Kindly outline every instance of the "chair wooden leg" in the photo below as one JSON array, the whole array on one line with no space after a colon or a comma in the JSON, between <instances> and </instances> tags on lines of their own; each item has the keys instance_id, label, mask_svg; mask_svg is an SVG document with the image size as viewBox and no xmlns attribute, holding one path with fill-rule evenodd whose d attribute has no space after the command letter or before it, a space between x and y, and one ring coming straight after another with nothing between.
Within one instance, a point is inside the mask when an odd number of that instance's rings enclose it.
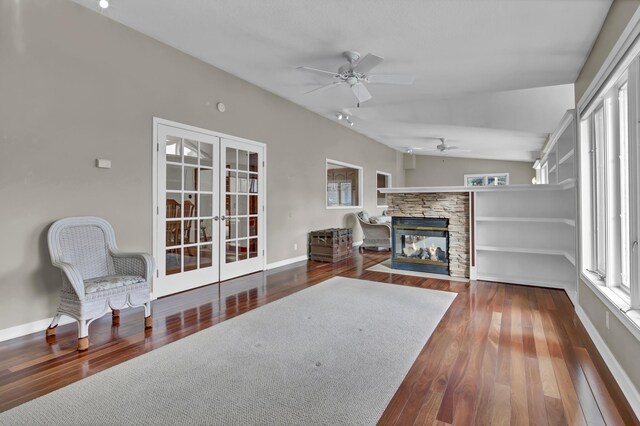
<instances>
[{"instance_id":1,"label":"chair wooden leg","mask_svg":"<svg viewBox=\"0 0 640 426\"><path fill-rule=\"evenodd\" d=\"M120 317L120 310L115 309L113 310L112 311L112 316L113 318Z\"/></svg>"},{"instance_id":2,"label":"chair wooden leg","mask_svg":"<svg viewBox=\"0 0 640 426\"><path fill-rule=\"evenodd\" d=\"M84 351L88 349L89 345L89 340L88 336L84 336L86 337L79 338L78 341L78 351Z\"/></svg>"},{"instance_id":3,"label":"chair wooden leg","mask_svg":"<svg viewBox=\"0 0 640 426\"><path fill-rule=\"evenodd\" d=\"M145 328L148 329L152 328L153 323L152 316L147 316L149 317L145 317Z\"/></svg>"},{"instance_id":4,"label":"chair wooden leg","mask_svg":"<svg viewBox=\"0 0 640 426\"><path fill-rule=\"evenodd\" d=\"M115 309L113 310L112 311L112 325L119 325L120 323L120 310Z\"/></svg>"},{"instance_id":5,"label":"chair wooden leg","mask_svg":"<svg viewBox=\"0 0 640 426\"><path fill-rule=\"evenodd\" d=\"M57 314L56 314L53 319L50 325L47 329L46 332L46 337L55 336L57 331L56 329L58 325L61 315Z\"/></svg>"}]
</instances>

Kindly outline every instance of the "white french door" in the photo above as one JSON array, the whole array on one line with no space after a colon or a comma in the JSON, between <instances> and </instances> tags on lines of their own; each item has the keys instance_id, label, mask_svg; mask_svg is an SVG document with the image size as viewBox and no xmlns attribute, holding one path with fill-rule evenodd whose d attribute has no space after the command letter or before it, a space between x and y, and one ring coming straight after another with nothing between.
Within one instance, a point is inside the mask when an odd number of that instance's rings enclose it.
<instances>
[{"instance_id":1,"label":"white french door","mask_svg":"<svg viewBox=\"0 0 640 426\"><path fill-rule=\"evenodd\" d=\"M236 140L201 129L155 119L156 170L155 177L156 209L155 213L154 252L157 268L153 291L155 298L265 269L264 268L264 145L248 141Z\"/></svg>"},{"instance_id":2,"label":"white french door","mask_svg":"<svg viewBox=\"0 0 640 426\"><path fill-rule=\"evenodd\" d=\"M254 144L225 138L221 138L220 162L221 166L220 193L224 194L222 198L220 251L221 255L220 272L220 278L223 280L261 270L264 264L264 200L263 181L264 147Z\"/></svg>"}]
</instances>

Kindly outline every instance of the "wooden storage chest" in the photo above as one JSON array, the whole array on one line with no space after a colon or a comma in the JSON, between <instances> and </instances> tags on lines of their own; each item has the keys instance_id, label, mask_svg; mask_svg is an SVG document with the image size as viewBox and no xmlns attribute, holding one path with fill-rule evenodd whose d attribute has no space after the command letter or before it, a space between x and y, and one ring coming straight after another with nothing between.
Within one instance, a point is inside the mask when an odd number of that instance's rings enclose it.
<instances>
[{"instance_id":1,"label":"wooden storage chest","mask_svg":"<svg viewBox=\"0 0 640 426\"><path fill-rule=\"evenodd\" d=\"M309 237L309 258L312 260L327 262L337 262L348 258L352 256L353 237L351 228L332 228L328 229L310 232Z\"/></svg>"}]
</instances>

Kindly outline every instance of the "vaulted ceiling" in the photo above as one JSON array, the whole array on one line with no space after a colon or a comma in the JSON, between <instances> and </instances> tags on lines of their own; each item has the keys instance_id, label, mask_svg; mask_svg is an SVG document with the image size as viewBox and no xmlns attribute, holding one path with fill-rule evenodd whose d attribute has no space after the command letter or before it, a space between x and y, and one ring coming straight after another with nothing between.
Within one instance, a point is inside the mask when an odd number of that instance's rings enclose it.
<instances>
[{"instance_id":1,"label":"vaulted ceiling","mask_svg":"<svg viewBox=\"0 0 640 426\"><path fill-rule=\"evenodd\" d=\"M298 0L112 0L104 15L328 118L334 121L337 112L350 113L355 124L352 129L399 150L413 149L417 153L466 157L530 161L535 159L548 134L552 132L566 110L574 107L573 84L587 57L609 9L611 0ZM415 75L415 82L412 86L368 85L373 98L357 107L355 98L347 85L307 94L303 93L331 81L331 77L301 72L295 68L302 65L335 71L347 61L340 54L346 50L373 53L386 59L373 71L385 74L395 73ZM461 149L443 154L431 151L443 136ZM97 0L74 0L98 12Z\"/></svg>"}]
</instances>

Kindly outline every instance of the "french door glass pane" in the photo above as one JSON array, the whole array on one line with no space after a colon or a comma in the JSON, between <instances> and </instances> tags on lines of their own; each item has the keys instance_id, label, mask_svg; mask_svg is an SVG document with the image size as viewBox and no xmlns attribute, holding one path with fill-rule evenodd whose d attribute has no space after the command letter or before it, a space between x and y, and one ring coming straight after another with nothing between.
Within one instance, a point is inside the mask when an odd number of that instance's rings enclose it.
<instances>
[{"instance_id":1,"label":"french door glass pane","mask_svg":"<svg viewBox=\"0 0 640 426\"><path fill-rule=\"evenodd\" d=\"M257 247L258 247L257 241L258 242L257 238L251 238L249 241L249 258L257 257L258 253Z\"/></svg>"},{"instance_id":2,"label":"french door glass pane","mask_svg":"<svg viewBox=\"0 0 640 426\"><path fill-rule=\"evenodd\" d=\"M198 141L186 139L184 141L184 162L187 164L198 164Z\"/></svg>"},{"instance_id":3,"label":"french door glass pane","mask_svg":"<svg viewBox=\"0 0 640 426\"><path fill-rule=\"evenodd\" d=\"M209 192L213 191L213 169L200 169L199 176L200 190Z\"/></svg>"},{"instance_id":4,"label":"french door glass pane","mask_svg":"<svg viewBox=\"0 0 640 426\"><path fill-rule=\"evenodd\" d=\"M248 168L249 161L248 160L248 152L243 150L239 150L238 153L238 170L246 171Z\"/></svg>"},{"instance_id":5,"label":"french door glass pane","mask_svg":"<svg viewBox=\"0 0 640 426\"><path fill-rule=\"evenodd\" d=\"M211 244L207 244L205 245L200 245L200 268L211 267L212 265L212 246Z\"/></svg>"},{"instance_id":6,"label":"french door glass pane","mask_svg":"<svg viewBox=\"0 0 640 426\"><path fill-rule=\"evenodd\" d=\"M166 247L178 246L181 241L181 226L182 222L180 220L176 221L166 221L166 241L165 243Z\"/></svg>"},{"instance_id":7,"label":"french door glass pane","mask_svg":"<svg viewBox=\"0 0 640 426\"><path fill-rule=\"evenodd\" d=\"M185 193L185 200L182 207L183 217L188 218L197 216L197 209L196 207L198 198L196 193Z\"/></svg>"},{"instance_id":8,"label":"french door glass pane","mask_svg":"<svg viewBox=\"0 0 640 426\"><path fill-rule=\"evenodd\" d=\"M197 181L196 168L192 167L184 166L184 191L193 191L197 189L197 184L196 179Z\"/></svg>"},{"instance_id":9,"label":"french door glass pane","mask_svg":"<svg viewBox=\"0 0 640 426\"><path fill-rule=\"evenodd\" d=\"M235 240L226 243L226 251L225 249L226 254L225 259L226 257L226 263L231 263L237 261L236 248L236 242Z\"/></svg>"},{"instance_id":10,"label":"french door glass pane","mask_svg":"<svg viewBox=\"0 0 640 426\"><path fill-rule=\"evenodd\" d=\"M170 275L182 272L182 258L181 260L182 248L177 248L175 249L168 249L166 252L166 275Z\"/></svg>"},{"instance_id":11,"label":"french door glass pane","mask_svg":"<svg viewBox=\"0 0 640 426\"><path fill-rule=\"evenodd\" d=\"M170 191L173 190L178 190L178 191L182 190L182 175L181 177L182 170L180 165L166 164L166 190Z\"/></svg>"},{"instance_id":12,"label":"french door glass pane","mask_svg":"<svg viewBox=\"0 0 640 426\"><path fill-rule=\"evenodd\" d=\"M248 240L244 239L238 241L238 260L243 260L247 259L248 255Z\"/></svg>"},{"instance_id":13,"label":"french door glass pane","mask_svg":"<svg viewBox=\"0 0 640 426\"><path fill-rule=\"evenodd\" d=\"M200 220L200 230L199 228L200 236L200 242L202 243L211 242L212 240L212 227L213 223L211 219L203 219L205 220Z\"/></svg>"},{"instance_id":14,"label":"french door glass pane","mask_svg":"<svg viewBox=\"0 0 640 426\"><path fill-rule=\"evenodd\" d=\"M227 147L226 150L226 168L229 169L237 169L236 150L232 148Z\"/></svg>"},{"instance_id":15,"label":"french door glass pane","mask_svg":"<svg viewBox=\"0 0 640 426\"><path fill-rule=\"evenodd\" d=\"M177 137L171 136L167 136L166 141L166 161L171 162L181 162L182 150L182 139Z\"/></svg>"}]
</instances>

